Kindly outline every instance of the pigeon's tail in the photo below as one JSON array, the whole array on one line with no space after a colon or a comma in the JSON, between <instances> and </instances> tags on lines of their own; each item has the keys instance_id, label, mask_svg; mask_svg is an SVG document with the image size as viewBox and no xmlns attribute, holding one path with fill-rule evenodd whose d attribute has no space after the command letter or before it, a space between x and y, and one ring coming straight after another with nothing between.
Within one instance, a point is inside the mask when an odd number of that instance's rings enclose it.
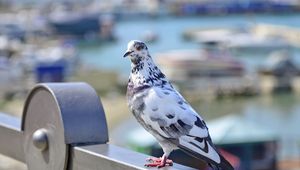
<instances>
[{"instance_id":1,"label":"pigeon's tail","mask_svg":"<svg viewBox=\"0 0 300 170\"><path fill-rule=\"evenodd\" d=\"M221 161L219 162L221 163L209 163L209 166L212 167L213 170L234 170L233 166L227 161L221 153L220 150L218 150L214 145L215 150L217 151Z\"/></svg>"},{"instance_id":2,"label":"pigeon's tail","mask_svg":"<svg viewBox=\"0 0 300 170\"><path fill-rule=\"evenodd\" d=\"M221 159L221 163L219 164L212 163L208 163L209 166L214 170L234 170L234 169L230 163L222 156L220 154Z\"/></svg>"},{"instance_id":3,"label":"pigeon's tail","mask_svg":"<svg viewBox=\"0 0 300 170\"><path fill-rule=\"evenodd\" d=\"M220 170L234 170L233 166L220 154L219 154L221 159L221 163L217 165Z\"/></svg>"},{"instance_id":4,"label":"pigeon's tail","mask_svg":"<svg viewBox=\"0 0 300 170\"><path fill-rule=\"evenodd\" d=\"M234 170L233 166L218 152L218 154L220 158L220 163L218 163L202 155L192 151L189 149L182 146L179 146L179 148L180 148L185 152L190 155L193 156L198 159L201 159L207 162L210 167L214 170Z\"/></svg>"},{"instance_id":5,"label":"pigeon's tail","mask_svg":"<svg viewBox=\"0 0 300 170\"><path fill-rule=\"evenodd\" d=\"M220 161L216 162L216 161L207 156L205 156L188 148L183 145L178 145L178 147L188 154L195 157L195 158L200 159L201 159L207 162L210 167L215 170L234 170L233 166L226 160L220 152L213 144L210 138L206 138L207 141L213 149L212 150L216 151L220 159ZM209 151L208 154L210 153Z\"/></svg>"}]
</instances>

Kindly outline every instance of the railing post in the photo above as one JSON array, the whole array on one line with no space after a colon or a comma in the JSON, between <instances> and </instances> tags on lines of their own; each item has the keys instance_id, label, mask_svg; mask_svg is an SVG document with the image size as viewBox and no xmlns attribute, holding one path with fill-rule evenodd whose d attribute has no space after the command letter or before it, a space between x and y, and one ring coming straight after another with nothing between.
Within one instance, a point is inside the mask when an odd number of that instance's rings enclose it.
<instances>
[{"instance_id":1,"label":"railing post","mask_svg":"<svg viewBox=\"0 0 300 170\"><path fill-rule=\"evenodd\" d=\"M108 134L105 116L101 103L93 88L84 83L50 83L37 85L30 93L26 101L23 113L21 130L24 131L24 148L25 156L29 169L45 169L43 170L52 169L61 170L66 169L68 159L69 145L98 144L102 144L108 142ZM33 134L40 133L44 133L46 137L45 141L46 149L42 150L37 147L36 142L37 138L34 138Z\"/></svg>"}]
</instances>

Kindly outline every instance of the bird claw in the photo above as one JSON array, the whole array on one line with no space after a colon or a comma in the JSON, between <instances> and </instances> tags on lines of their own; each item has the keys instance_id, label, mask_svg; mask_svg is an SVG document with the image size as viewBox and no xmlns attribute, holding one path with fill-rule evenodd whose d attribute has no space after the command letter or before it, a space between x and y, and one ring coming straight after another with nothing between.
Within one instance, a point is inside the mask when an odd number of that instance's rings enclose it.
<instances>
[{"instance_id":1,"label":"bird claw","mask_svg":"<svg viewBox=\"0 0 300 170\"><path fill-rule=\"evenodd\" d=\"M159 158L151 157L152 158L147 158L146 161L151 162L144 165L147 167L156 167L161 168L167 166L171 166L173 165L173 161L169 159L166 159L164 163L163 158Z\"/></svg>"},{"instance_id":2,"label":"bird claw","mask_svg":"<svg viewBox=\"0 0 300 170\"><path fill-rule=\"evenodd\" d=\"M162 158L150 157L145 160L148 162L158 162L159 161L160 163L161 159Z\"/></svg>"},{"instance_id":3,"label":"bird claw","mask_svg":"<svg viewBox=\"0 0 300 170\"><path fill-rule=\"evenodd\" d=\"M151 162L154 158L152 157L150 157L146 159L147 162Z\"/></svg>"}]
</instances>

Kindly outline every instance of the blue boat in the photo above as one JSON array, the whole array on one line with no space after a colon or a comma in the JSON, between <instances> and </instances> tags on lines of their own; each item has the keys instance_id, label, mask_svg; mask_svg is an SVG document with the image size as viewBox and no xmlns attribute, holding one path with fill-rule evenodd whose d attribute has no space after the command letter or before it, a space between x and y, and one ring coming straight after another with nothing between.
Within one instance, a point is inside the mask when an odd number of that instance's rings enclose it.
<instances>
[{"instance_id":1,"label":"blue boat","mask_svg":"<svg viewBox=\"0 0 300 170\"><path fill-rule=\"evenodd\" d=\"M83 13L75 12L62 12L62 13L57 15L57 14L50 15L49 20L48 18L48 23L52 30L54 34L65 36L71 36L86 39L93 39L110 40L114 40L113 30L114 22L112 17L109 17L103 16L99 13L95 13L81 12Z\"/></svg>"}]
</instances>

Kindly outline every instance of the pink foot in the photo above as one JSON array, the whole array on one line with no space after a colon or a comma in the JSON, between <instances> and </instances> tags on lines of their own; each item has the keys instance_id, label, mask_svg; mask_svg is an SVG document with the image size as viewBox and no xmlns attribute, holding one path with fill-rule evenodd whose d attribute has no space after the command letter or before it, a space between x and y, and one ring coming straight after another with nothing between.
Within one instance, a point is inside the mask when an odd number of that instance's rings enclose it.
<instances>
[{"instance_id":1,"label":"pink foot","mask_svg":"<svg viewBox=\"0 0 300 170\"><path fill-rule=\"evenodd\" d=\"M161 168L167 166L171 166L173 165L173 161L168 159L165 158L167 157L162 156L164 157L158 158L152 157L147 159L148 162L150 162L150 163L146 163L145 166L148 167L156 167Z\"/></svg>"}]
</instances>

